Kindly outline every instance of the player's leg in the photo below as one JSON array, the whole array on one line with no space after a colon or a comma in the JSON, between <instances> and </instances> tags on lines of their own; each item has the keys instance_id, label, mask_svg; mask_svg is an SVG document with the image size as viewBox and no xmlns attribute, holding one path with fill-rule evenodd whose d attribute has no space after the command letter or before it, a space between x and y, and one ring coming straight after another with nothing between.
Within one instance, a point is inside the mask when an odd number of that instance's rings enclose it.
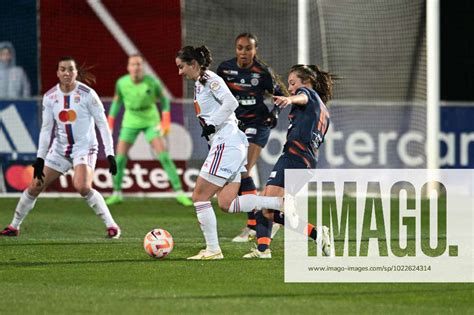
<instances>
[{"instance_id":1,"label":"player's leg","mask_svg":"<svg viewBox=\"0 0 474 315\"><path fill-rule=\"evenodd\" d=\"M119 140L117 147L116 153L117 169L117 174L113 178L113 194L106 199L106 204L111 205L120 203L123 201L122 188L123 177L124 175L128 159L128 153L131 148L135 142L136 139L141 130L139 129L135 129L122 127L120 131Z\"/></svg>"},{"instance_id":2,"label":"player's leg","mask_svg":"<svg viewBox=\"0 0 474 315\"><path fill-rule=\"evenodd\" d=\"M223 257L219 244L217 229L217 222L215 213L210 200L225 184L225 179L223 178L212 175L206 172L201 171L200 175L198 176L195 188L193 192L192 198L196 212L197 218L204 236L206 244L206 248L200 251L197 255L189 257L188 260L209 260L222 259Z\"/></svg>"},{"instance_id":3,"label":"player's leg","mask_svg":"<svg viewBox=\"0 0 474 315\"><path fill-rule=\"evenodd\" d=\"M167 174L172 187L175 192L177 192L176 200L181 204L185 206L192 206L193 204L192 200L185 195L183 191L181 182L175 165L167 151L165 144L162 138L159 130L154 127L149 127L145 132L146 138L150 143L155 153L163 168Z\"/></svg>"},{"instance_id":4,"label":"player's leg","mask_svg":"<svg viewBox=\"0 0 474 315\"><path fill-rule=\"evenodd\" d=\"M332 245L332 239L331 232L329 228L325 226L319 226L317 227L310 223L305 222L298 218L296 223L294 227L289 224L285 225L285 213L278 210L273 211L263 210L263 214L266 218L271 220L284 226L298 233L306 235L314 241L323 251L324 255L329 256L334 256Z\"/></svg>"},{"instance_id":5,"label":"player's leg","mask_svg":"<svg viewBox=\"0 0 474 315\"><path fill-rule=\"evenodd\" d=\"M55 170L47 166L45 166L43 171L45 176L42 182L34 178L28 188L24 190L20 198L16 207L12 221L9 226L0 232L0 236L18 236L19 234L21 224L26 217L34 207L38 196L45 189L59 177L62 173Z\"/></svg>"},{"instance_id":6,"label":"player's leg","mask_svg":"<svg viewBox=\"0 0 474 315\"><path fill-rule=\"evenodd\" d=\"M252 177L250 176L251 172L259 157L263 148L264 148L268 141L271 129L266 126L248 126L244 131L249 143L247 159L246 172L242 174L241 187L240 185L239 195L249 195L247 194L257 195L257 189ZM247 213L247 225L239 234L232 239L232 242L247 242L255 238L256 220L254 211L252 211Z\"/></svg>"},{"instance_id":7,"label":"player's leg","mask_svg":"<svg viewBox=\"0 0 474 315\"><path fill-rule=\"evenodd\" d=\"M102 219L107 229L107 237L116 239L120 237L121 232L119 227L114 220L104 199L100 193L92 187L93 173L97 155L93 153L87 155L83 158L79 157L74 160L74 168L73 185L74 187L98 216Z\"/></svg>"},{"instance_id":8,"label":"player's leg","mask_svg":"<svg viewBox=\"0 0 474 315\"><path fill-rule=\"evenodd\" d=\"M256 217L257 224L256 228L257 248L253 250L249 253L242 256L245 258L271 258L271 249L270 251L271 235L273 222L272 218L265 217L262 211L268 211L265 209L275 209L277 205L279 210L282 208L282 204L284 192L284 188L276 185L267 185L261 195L256 198L267 199L270 201L278 201L278 203L275 203L272 207L271 202L268 203L269 207L259 209L261 210L257 212Z\"/></svg>"}]
</instances>

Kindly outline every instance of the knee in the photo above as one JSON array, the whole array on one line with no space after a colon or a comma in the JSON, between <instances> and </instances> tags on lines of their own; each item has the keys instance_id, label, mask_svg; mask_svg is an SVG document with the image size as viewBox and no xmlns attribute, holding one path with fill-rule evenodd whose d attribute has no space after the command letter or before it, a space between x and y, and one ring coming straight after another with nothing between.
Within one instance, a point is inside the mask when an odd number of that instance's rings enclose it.
<instances>
[{"instance_id":1,"label":"knee","mask_svg":"<svg viewBox=\"0 0 474 315\"><path fill-rule=\"evenodd\" d=\"M74 183L74 187L77 192L83 197L87 196L91 189L91 187L89 185L85 184Z\"/></svg>"},{"instance_id":2,"label":"knee","mask_svg":"<svg viewBox=\"0 0 474 315\"><path fill-rule=\"evenodd\" d=\"M192 195L191 200L192 198L193 203L200 202L209 201L201 194L200 194L195 190Z\"/></svg>"},{"instance_id":3,"label":"knee","mask_svg":"<svg viewBox=\"0 0 474 315\"><path fill-rule=\"evenodd\" d=\"M35 180L33 180L29 186L27 190L28 190L28 194L33 197L38 197L39 195L46 187L44 183L45 182L41 183L39 181Z\"/></svg>"},{"instance_id":4,"label":"knee","mask_svg":"<svg viewBox=\"0 0 474 315\"><path fill-rule=\"evenodd\" d=\"M262 214L266 219L273 220L273 212L272 212L268 210L264 209L262 212Z\"/></svg>"},{"instance_id":5,"label":"knee","mask_svg":"<svg viewBox=\"0 0 474 315\"><path fill-rule=\"evenodd\" d=\"M229 209L232 202L233 201L228 198L219 198L218 201L218 205L220 209L224 212L228 212Z\"/></svg>"}]
</instances>

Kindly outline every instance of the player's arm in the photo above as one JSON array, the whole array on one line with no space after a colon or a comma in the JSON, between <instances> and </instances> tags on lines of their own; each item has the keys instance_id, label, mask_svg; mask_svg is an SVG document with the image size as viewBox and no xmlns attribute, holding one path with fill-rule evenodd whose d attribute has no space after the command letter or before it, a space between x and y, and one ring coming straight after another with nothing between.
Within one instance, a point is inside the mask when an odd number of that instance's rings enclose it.
<instances>
[{"instance_id":1,"label":"player's arm","mask_svg":"<svg viewBox=\"0 0 474 315\"><path fill-rule=\"evenodd\" d=\"M274 104L280 107L280 108L284 108L291 104L298 105L305 105L307 104L309 100L308 96L304 90L298 90L296 95L286 96L275 96L273 97L274 101Z\"/></svg>"},{"instance_id":2,"label":"player's arm","mask_svg":"<svg viewBox=\"0 0 474 315\"><path fill-rule=\"evenodd\" d=\"M95 124L99 130L102 140L104 146L104 150L107 157L110 156L114 156L113 141L112 135L108 125L104 107L96 92L92 90L89 96L89 100L87 103L88 109L94 119Z\"/></svg>"},{"instance_id":3,"label":"player's arm","mask_svg":"<svg viewBox=\"0 0 474 315\"><path fill-rule=\"evenodd\" d=\"M210 89L214 96L219 102L221 105L218 111L211 117L207 123L210 125L213 125L217 127L221 125L228 117L234 113L238 106L238 102L233 95L227 86L221 78L214 80L209 83Z\"/></svg>"},{"instance_id":4,"label":"player's arm","mask_svg":"<svg viewBox=\"0 0 474 315\"><path fill-rule=\"evenodd\" d=\"M52 130L54 125L54 114L52 108L44 97L42 105L42 126L40 132L38 149L36 161L33 165L34 171L33 178L36 178L39 182L43 182L44 174L44 162L50 143Z\"/></svg>"},{"instance_id":5,"label":"player's arm","mask_svg":"<svg viewBox=\"0 0 474 315\"><path fill-rule=\"evenodd\" d=\"M160 100L161 106L161 125L160 127L162 131L162 135L165 136L169 133L171 124L170 103L170 98L165 95L163 87L160 81L156 79L156 84L157 94Z\"/></svg>"},{"instance_id":6,"label":"player's arm","mask_svg":"<svg viewBox=\"0 0 474 315\"><path fill-rule=\"evenodd\" d=\"M54 123L54 115L52 107L44 97L42 105L42 125L40 131L39 141L38 148L37 157L44 160L46 156L49 146L51 138L51 134L53 129Z\"/></svg>"},{"instance_id":7,"label":"player's arm","mask_svg":"<svg viewBox=\"0 0 474 315\"><path fill-rule=\"evenodd\" d=\"M117 116L121 108L123 102L123 98L120 92L119 86L117 81L115 90L115 94L110 108L109 110L109 114L107 119L110 130L112 132L115 123L115 119Z\"/></svg>"}]
</instances>

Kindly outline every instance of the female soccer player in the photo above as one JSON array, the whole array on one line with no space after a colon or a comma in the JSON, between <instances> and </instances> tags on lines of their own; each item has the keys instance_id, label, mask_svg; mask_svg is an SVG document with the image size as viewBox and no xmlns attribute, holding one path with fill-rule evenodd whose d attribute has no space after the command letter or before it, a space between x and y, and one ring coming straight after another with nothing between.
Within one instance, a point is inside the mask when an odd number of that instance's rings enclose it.
<instances>
[{"instance_id":1,"label":"female soccer player","mask_svg":"<svg viewBox=\"0 0 474 315\"><path fill-rule=\"evenodd\" d=\"M210 200L217 192L219 206L222 210L227 211L231 202L237 195L240 186L241 174L245 170L248 142L244 133L239 130L234 112L239 104L221 77L207 69L212 61L210 50L206 46L196 47L186 46L177 53L176 62L180 74L191 80L195 81L194 98L194 105L197 116L203 129L202 134L208 141L210 151L200 171L192 197L198 218L207 246L196 255L187 259L194 260L201 260L222 259L223 257L218 240L216 217Z\"/></svg>"},{"instance_id":2,"label":"female soccer player","mask_svg":"<svg viewBox=\"0 0 474 315\"><path fill-rule=\"evenodd\" d=\"M289 116L290 124L287 134L287 138L282 154L274 167L268 180L262 196L245 195L237 197L229 207L234 212L242 211L244 212L254 208L261 211L257 212L257 232L258 244L257 248L244 256L244 258L271 258L269 227L264 217L280 224L284 225L283 203L284 189L284 169L314 169L317 163L319 147L323 142L330 123L329 112L324 104L332 98L333 77L330 73L323 71L316 65L295 65L290 70L288 80L290 96L274 96L274 103L281 108L292 105ZM302 233L306 233L320 245L326 256L332 254L328 227L316 227L310 224L306 225L296 218L293 228ZM295 219L288 211L294 209L286 209L288 219Z\"/></svg>"},{"instance_id":3,"label":"female soccer player","mask_svg":"<svg viewBox=\"0 0 474 315\"><path fill-rule=\"evenodd\" d=\"M284 85L276 74L261 60L257 57L258 41L257 37L251 33L240 33L235 40L235 58L222 62L217 69L217 74L222 77L231 91L238 101L239 105L235 112L237 117L243 125L243 129L249 142L246 170L242 175L241 185L239 195L252 194L257 195L256 187L250 174L269 138L270 130L276 126L279 110L277 106L270 112L264 101L265 95L289 95ZM249 212L246 226L241 233L232 239L233 242L246 242L255 237L255 230L256 222L254 212ZM278 230L279 224L274 224L273 234Z\"/></svg>"},{"instance_id":4,"label":"female soccer player","mask_svg":"<svg viewBox=\"0 0 474 315\"><path fill-rule=\"evenodd\" d=\"M62 57L58 63L57 76L60 82L47 92L43 98L42 128L40 132L38 153L36 161L33 165L34 169L34 176L31 184L23 193L17 205L11 224L0 233L3 236L18 236L20 231L20 225L27 215L33 209L38 195L60 176L72 168L74 169L73 184L75 188L97 215L101 217L107 228L107 237L116 239L120 237L121 232L119 227L114 220L102 196L92 187L93 173L97 157L98 145L95 130L95 125L99 129L112 176L116 174L117 168L114 156L112 136L108 127L103 105L95 91L81 81L88 83L95 82L95 77L83 68L78 68L75 60L71 57ZM54 124L56 124L55 137L48 152L48 149Z\"/></svg>"},{"instance_id":5,"label":"female soccer player","mask_svg":"<svg viewBox=\"0 0 474 315\"><path fill-rule=\"evenodd\" d=\"M177 192L176 201L185 206L192 206L192 202L184 193L176 168L167 151L162 136L167 135L170 129L170 103L169 98L165 96L160 82L151 76L144 74L143 57L139 55L131 55L128 60L127 70L129 74L122 77L117 81L115 95L109 113L108 120L110 129L113 130L115 119L119 112L122 104L124 104L125 110L122 122L117 150L117 163L118 171L113 184L114 192L106 201L109 206L123 201L122 190L122 181L127 161L128 153L140 132L144 132L146 139L151 145L168 176L173 189ZM162 111L162 121L160 117L156 104L158 98L160 99Z\"/></svg>"}]
</instances>

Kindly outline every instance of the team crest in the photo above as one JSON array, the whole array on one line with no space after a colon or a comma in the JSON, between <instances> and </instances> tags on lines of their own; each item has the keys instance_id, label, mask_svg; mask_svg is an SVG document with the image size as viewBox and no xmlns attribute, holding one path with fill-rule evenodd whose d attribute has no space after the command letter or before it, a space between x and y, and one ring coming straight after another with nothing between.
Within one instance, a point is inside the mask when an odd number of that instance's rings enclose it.
<instances>
[{"instance_id":1,"label":"team crest","mask_svg":"<svg viewBox=\"0 0 474 315\"><path fill-rule=\"evenodd\" d=\"M74 103L78 104L79 102L80 104L80 95L75 95L74 98Z\"/></svg>"},{"instance_id":2,"label":"team crest","mask_svg":"<svg viewBox=\"0 0 474 315\"><path fill-rule=\"evenodd\" d=\"M218 81L214 81L210 83L210 86L211 90L216 91L220 88L220 85Z\"/></svg>"},{"instance_id":3,"label":"team crest","mask_svg":"<svg viewBox=\"0 0 474 315\"><path fill-rule=\"evenodd\" d=\"M257 86L259 84L259 80L256 78L252 78L250 82L252 86Z\"/></svg>"}]
</instances>

